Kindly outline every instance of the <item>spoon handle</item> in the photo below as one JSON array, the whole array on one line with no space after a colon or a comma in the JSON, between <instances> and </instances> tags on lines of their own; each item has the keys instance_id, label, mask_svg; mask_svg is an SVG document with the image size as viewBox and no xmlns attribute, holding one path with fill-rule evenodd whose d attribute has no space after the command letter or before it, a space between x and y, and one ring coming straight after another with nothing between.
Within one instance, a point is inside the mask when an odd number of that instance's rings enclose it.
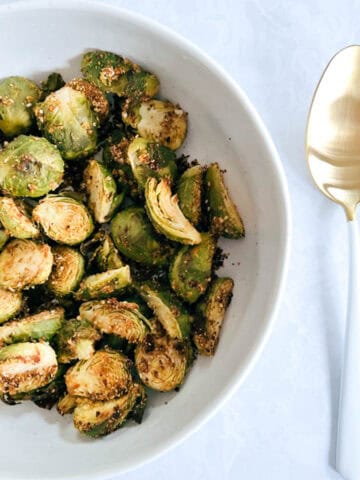
<instances>
[{"instance_id":1,"label":"spoon handle","mask_svg":"<svg viewBox=\"0 0 360 480\"><path fill-rule=\"evenodd\" d=\"M350 257L347 314L344 354L341 382L339 412L336 463L337 470L341 473L345 480L360 480L360 255L359 232L357 221L348 221L349 229L349 249Z\"/></svg>"}]
</instances>

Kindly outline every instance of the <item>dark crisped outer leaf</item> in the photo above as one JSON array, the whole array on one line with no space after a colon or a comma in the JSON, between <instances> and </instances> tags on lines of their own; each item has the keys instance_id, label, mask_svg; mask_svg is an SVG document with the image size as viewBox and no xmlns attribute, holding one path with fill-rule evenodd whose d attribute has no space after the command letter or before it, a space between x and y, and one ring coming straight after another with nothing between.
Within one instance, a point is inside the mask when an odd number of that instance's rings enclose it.
<instances>
[{"instance_id":1,"label":"dark crisped outer leaf","mask_svg":"<svg viewBox=\"0 0 360 480\"><path fill-rule=\"evenodd\" d=\"M95 342L101 339L101 335L88 321L80 319L71 319L64 322L61 329L57 334L56 340L58 360L62 363L68 363L74 360L84 360L90 358L95 351Z\"/></svg>"},{"instance_id":2,"label":"dark crisped outer leaf","mask_svg":"<svg viewBox=\"0 0 360 480\"><path fill-rule=\"evenodd\" d=\"M196 165L184 171L180 178L177 187L177 194L181 211L183 212L185 216L194 226L198 226L200 222L202 211L201 207L202 203L202 189L204 166Z\"/></svg>"},{"instance_id":3,"label":"dark crisped outer leaf","mask_svg":"<svg viewBox=\"0 0 360 480\"><path fill-rule=\"evenodd\" d=\"M80 284L79 290L74 295L76 300L86 300L107 298L121 293L125 291L126 287L130 286L131 282L130 268L126 264L126 266L85 277Z\"/></svg>"},{"instance_id":4,"label":"dark crisped outer leaf","mask_svg":"<svg viewBox=\"0 0 360 480\"><path fill-rule=\"evenodd\" d=\"M147 217L143 208L139 207L130 207L118 213L111 221L111 235L116 246L123 255L136 262L151 265L163 265L168 263L170 257L173 253L174 249L167 241L162 239L155 231Z\"/></svg>"},{"instance_id":5,"label":"dark crisped outer leaf","mask_svg":"<svg viewBox=\"0 0 360 480\"><path fill-rule=\"evenodd\" d=\"M118 251L115 246L110 236L106 234L103 239L96 251L95 257L96 261L98 267L101 272L113 269L116 269L124 266L124 263L121 258Z\"/></svg>"},{"instance_id":6,"label":"dark crisped outer leaf","mask_svg":"<svg viewBox=\"0 0 360 480\"><path fill-rule=\"evenodd\" d=\"M229 192L224 182L224 176L217 163L213 163L208 168L205 174L206 205L208 210L210 226L210 229L216 234L229 238L239 238L245 236L245 229L237 208L230 197Z\"/></svg>"},{"instance_id":7,"label":"dark crisped outer leaf","mask_svg":"<svg viewBox=\"0 0 360 480\"><path fill-rule=\"evenodd\" d=\"M232 279L228 278L216 278L210 285L204 298L195 306L198 314L195 330L193 337L194 342L200 354L208 356L214 355L219 340L220 332L224 319L227 308L231 300L234 283Z\"/></svg>"},{"instance_id":8,"label":"dark crisped outer leaf","mask_svg":"<svg viewBox=\"0 0 360 480\"><path fill-rule=\"evenodd\" d=\"M170 266L169 275L170 283L172 288L180 298L191 304L197 301L200 296L204 294L211 279L212 266L212 262L216 246L216 241L213 236L207 233L201 233L201 242L199 245L182 247L175 256Z\"/></svg>"},{"instance_id":9,"label":"dark crisped outer leaf","mask_svg":"<svg viewBox=\"0 0 360 480\"><path fill-rule=\"evenodd\" d=\"M56 72L50 73L46 81L41 81L42 89L41 100L43 100L51 93L62 88L65 84L65 82L61 74Z\"/></svg>"}]
</instances>

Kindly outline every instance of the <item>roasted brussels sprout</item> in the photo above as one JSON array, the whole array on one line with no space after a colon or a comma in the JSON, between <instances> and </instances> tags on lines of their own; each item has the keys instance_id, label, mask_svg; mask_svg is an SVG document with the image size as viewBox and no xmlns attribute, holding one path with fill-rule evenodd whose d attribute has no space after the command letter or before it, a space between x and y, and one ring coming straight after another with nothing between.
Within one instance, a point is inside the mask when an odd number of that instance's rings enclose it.
<instances>
[{"instance_id":1,"label":"roasted brussels sprout","mask_svg":"<svg viewBox=\"0 0 360 480\"><path fill-rule=\"evenodd\" d=\"M74 360L85 360L90 358L94 354L95 350L94 345L96 341L100 340L101 336L100 334L88 321L80 319L72 319L64 322L56 337L58 361L61 363L68 363Z\"/></svg>"},{"instance_id":2,"label":"roasted brussels sprout","mask_svg":"<svg viewBox=\"0 0 360 480\"><path fill-rule=\"evenodd\" d=\"M124 266L117 269L114 269L85 277L80 284L79 290L76 292L75 297L78 300L86 300L107 298L123 292L131 283L130 266Z\"/></svg>"},{"instance_id":3,"label":"roasted brussels sprout","mask_svg":"<svg viewBox=\"0 0 360 480\"><path fill-rule=\"evenodd\" d=\"M33 119L32 107L38 102L41 92L35 83L23 77L14 76L6 78L0 82L0 129L6 137L12 137L28 131L32 125Z\"/></svg>"},{"instance_id":4,"label":"roasted brussels sprout","mask_svg":"<svg viewBox=\"0 0 360 480\"><path fill-rule=\"evenodd\" d=\"M84 93L91 105L93 110L98 116L100 123L102 123L106 120L109 115L109 103L107 98L105 94L97 87L93 84L81 78L75 78L66 84L77 91Z\"/></svg>"},{"instance_id":5,"label":"roasted brussels sprout","mask_svg":"<svg viewBox=\"0 0 360 480\"><path fill-rule=\"evenodd\" d=\"M139 400L143 405L143 409L146 401L146 396L144 387L138 384L132 384L129 388L128 392L120 397L112 400L97 402L85 399L77 402L78 404L75 408L73 417L74 425L79 431L91 437L96 438L106 435L120 428L136 407Z\"/></svg>"},{"instance_id":6,"label":"roasted brussels sprout","mask_svg":"<svg viewBox=\"0 0 360 480\"><path fill-rule=\"evenodd\" d=\"M202 211L201 212L202 197L203 167L199 165L196 165L184 171L179 180L177 188L177 193L180 209L188 220L195 226L196 226L200 223Z\"/></svg>"},{"instance_id":7,"label":"roasted brussels sprout","mask_svg":"<svg viewBox=\"0 0 360 480\"><path fill-rule=\"evenodd\" d=\"M48 384L55 378L58 368L57 360L55 351L46 343L29 343L25 342L7 346L0 350L0 395L14 395L31 391L42 387Z\"/></svg>"},{"instance_id":8,"label":"roasted brussels sprout","mask_svg":"<svg viewBox=\"0 0 360 480\"><path fill-rule=\"evenodd\" d=\"M42 92L40 100L44 100L49 94L61 88L65 85L65 82L61 74L57 73L58 72L54 72L50 74L49 74L46 80L47 81L41 81Z\"/></svg>"},{"instance_id":9,"label":"roasted brussels sprout","mask_svg":"<svg viewBox=\"0 0 360 480\"><path fill-rule=\"evenodd\" d=\"M53 337L60 328L64 319L64 310L61 308L55 308L55 309L45 311L16 320L11 321L6 323L0 327L0 348L8 344L22 342L43 340L48 341Z\"/></svg>"},{"instance_id":10,"label":"roasted brussels sprout","mask_svg":"<svg viewBox=\"0 0 360 480\"><path fill-rule=\"evenodd\" d=\"M171 103L158 100L149 100L138 103L128 101L125 105L122 112L122 118L125 123L136 129L140 136L152 141L157 142L173 150L178 149L184 141L187 130L187 114L181 109L179 105L175 105Z\"/></svg>"},{"instance_id":11,"label":"roasted brussels sprout","mask_svg":"<svg viewBox=\"0 0 360 480\"><path fill-rule=\"evenodd\" d=\"M166 265L169 260L175 249L167 242L160 238L149 221L144 209L140 207L130 207L118 213L111 221L111 234L116 246L121 253L130 259L136 262L151 265Z\"/></svg>"},{"instance_id":12,"label":"roasted brussels sprout","mask_svg":"<svg viewBox=\"0 0 360 480\"><path fill-rule=\"evenodd\" d=\"M88 321L103 333L115 335L125 339L131 343L138 343L142 341L146 333L148 320L142 315L137 304L117 300L116 298L111 298L106 300L94 301L87 302L82 304L79 311L80 317Z\"/></svg>"},{"instance_id":13,"label":"roasted brussels sprout","mask_svg":"<svg viewBox=\"0 0 360 480\"><path fill-rule=\"evenodd\" d=\"M56 407L59 414L62 415L68 414L73 412L76 406L78 401L81 397L77 397L67 394L59 400Z\"/></svg>"},{"instance_id":14,"label":"roasted brussels sprout","mask_svg":"<svg viewBox=\"0 0 360 480\"><path fill-rule=\"evenodd\" d=\"M130 371L130 361L123 355L117 352L108 350L99 350L87 360L81 360L68 370L65 376L67 391L70 395L74 396L85 397L93 401L104 401L116 398L128 392L132 382Z\"/></svg>"},{"instance_id":15,"label":"roasted brussels sprout","mask_svg":"<svg viewBox=\"0 0 360 480\"><path fill-rule=\"evenodd\" d=\"M156 230L163 234L171 240L186 244L194 245L201 243L201 235L187 219L179 208L177 196L172 194L169 182L163 179L159 182L154 178L149 178L146 183L145 192L146 208L148 215Z\"/></svg>"},{"instance_id":16,"label":"roasted brussels sprout","mask_svg":"<svg viewBox=\"0 0 360 480\"><path fill-rule=\"evenodd\" d=\"M209 215L210 227L213 232L228 238L239 238L245 236L245 229L241 218L235 205L231 199L227 188L224 182L224 176L217 163L213 163L208 168L205 174L206 198L206 202Z\"/></svg>"},{"instance_id":17,"label":"roasted brussels sprout","mask_svg":"<svg viewBox=\"0 0 360 480\"><path fill-rule=\"evenodd\" d=\"M57 188L63 180L64 163L57 148L45 139L40 137L20 135L15 139L8 143L4 149L0 151L0 188L6 193L16 197L40 197Z\"/></svg>"},{"instance_id":18,"label":"roasted brussels sprout","mask_svg":"<svg viewBox=\"0 0 360 480\"><path fill-rule=\"evenodd\" d=\"M143 191L145 187L146 181L149 177L154 177L159 180L162 178L166 178L172 183L177 175L176 157L173 151L159 144L151 142L141 137L137 137L130 142L127 152L127 158L132 170L134 176L138 183L139 190Z\"/></svg>"},{"instance_id":19,"label":"roasted brussels sprout","mask_svg":"<svg viewBox=\"0 0 360 480\"><path fill-rule=\"evenodd\" d=\"M22 305L22 296L21 292L14 292L0 288L0 324L5 322L18 314L21 309Z\"/></svg>"},{"instance_id":20,"label":"roasted brussels sprout","mask_svg":"<svg viewBox=\"0 0 360 480\"><path fill-rule=\"evenodd\" d=\"M92 219L86 207L80 202L72 198L59 195L49 195L40 201L33 211L33 219L40 224L47 236L56 242L68 245L75 245L80 243L90 236L93 231L94 227Z\"/></svg>"},{"instance_id":21,"label":"roasted brussels sprout","mask_svg":"<svg viewBox=\"0 0 360 480\"><path fill-rule=\"evenodd\" d=\"M47 283L48 290L57 296L62 297L74 292L77 289L84 274L85 266L85 262L83 256L76 250L72 248L63 246L57 246L52 249L54 259L53 268Z\"/></svg>"},{"instance_id":22,"label":"roasted brussels sprout","mask_svg":"<svg viewBox=\"0 0 360 480\"><path fill-rule=\"evenodd\" d=\"M197 301L200 296L204 294L211 279L212 262L216 247L216 241L213 236L207 233L202 233L201 236L202 239L200 244L193 246L183 246L175 256L170 266L169 277L172 288L180 298L191 304Z\"/></svg>"},{"instance_id":23,"label":"roasted brussels sprout","mask_svg":"<svg viewBox=\"0 0 360 480\"><path fill-rule=\"evenodd\" d=\"M88 196L88 205L95 219L99 223L104 223L110 220L111 217L122 202L124 195L123 193L118 195L116 183L111 174L104 165L93 159L88 162L88 164L84 172L84 179Z\"/></svg>"},{"instance_id":24,"label":"roasted brussels sprout","mask_svg":"<svg viewBox=\"0 0 360 480\"><path fill-rule=\"evenodd\" d=\"M128 96L139 99L152 97L157 94L159 87L159 82L156 76L144 71L136 64L127 59L113 53L99 50L101 51L91 51L84 54L81 66L81 70L85 78L90 82L105 92L115 93L120 96Z\"/></svg>"},{"instance_id":25,"label":"roasted brussels sprout","mask_svg":"<svg viewBox=\"0 0 360 480\"><path fill-rule=\"evenodd\" d=\"M187 345L180 341L166 336L160 336L148 334L143 342L136 347L135 354L135 365L140 378L145 385L155 390L164 391L170 391L181 385L185 376L188 364L188 360Z\"/></svg>"},{"instance_id":26,"label":"roasted brussels sprout","mask_svg":"<svg viewBox=\"0 0 360 480\"><path fill-rule=\"evenodd\" d=\"M9 237L9 236L6 231L0 228L0 251L2 250L7 241Z\"/></svg>"},{"instance_id":27,"label":"roasted brussels sprout","mask_svg":"<svg viewBox=\"0 0 360 480\"><path fill-rule=\"evenodd\" d=\"M57 146L64 159L71 160L86 157L94 153L97 147L97 132L99 124L96 113L92 111L91 104L84 93L77 91L69 86L65 86L60 89L50 94L43 102L39 103L35 106L34 111L37 121L38 127L49 141Z\"/></svg>"},{"instance_id":28,"label":"roasted brussels sprout","mask_svg":"<svg viewBox=\"0 0 360 480\"><path fill-rule=\"evenodd\" d=\"M96 250L96 262L99 269L102 272L113 269L123 268L124 264L110 236L109 235L105 235L103 240L99 246Z\"/></svg>"},{"instance_id":29,"label":"roasted brussels sprout","mask_svg":"<svg viewBox=\"0 0 360 480\"><path fill-rule=\"evenodd\" d=\"M214 355L219 340L220 330L224 320L226 310L231 300L234 283L232 279L228 278L217 278L211 283L205 296L197 306L197 310L200 320L196 327L196 332L193 337L194 342L200 354L210 356Z\"/></svg>"},{"instance_id":30,"label":"roasted brussels sprout","mask_svg":"<svg viewBox=\"0 0 360 480\"><path fill-rule=\"evenodd\" d=\"M3 288L16 291L35 285L39 285L45 283L50 275L53 263L53 256L50 248L47 244L37 243L31 240L13 240L4 247L0 254L0 288Z\"/></svg>"},{"instance_id":31,"label":"roasted brussels sprout","mask_svg":"<svg viewBox=\"0 0 360 480\"><path fill-rule=\"evenodd\" d=\"M24 203L20 201L16 201L12 198L8 197L0 197L0 221L9 234L13 237L21 239L34 238L38 237L40 233L37 227L33 223L27 214Z\"/></svg>"},{"instance_id":32,"label":"roasted brussels sprout","mask_svg":"<svg viewBox=\"0 0 360 480\"><path fill-rule=\"evenodd\" d=\"M178 300L174 294L165 288L157 286L153 283L147 282L149 283L143 283L137 288L140 294L147 304L153 311L156 316L169 336L173 338L184 339L189 335L191 326L192 318L183 304Z\"/></svg>"}]
</instances>

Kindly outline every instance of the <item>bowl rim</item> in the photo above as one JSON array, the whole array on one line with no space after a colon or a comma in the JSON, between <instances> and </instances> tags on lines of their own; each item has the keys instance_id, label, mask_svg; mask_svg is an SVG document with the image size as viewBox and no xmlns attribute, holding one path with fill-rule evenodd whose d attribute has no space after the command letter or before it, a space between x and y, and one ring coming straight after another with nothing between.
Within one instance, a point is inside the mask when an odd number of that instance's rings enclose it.
<instances>
[{"instance_id":1,"label":"bowl rim","mask_svg":"<svg viewBox=\"0 0 360 480\"><path fill-rule=\"evenodd\" d=\"M140 27L144 26L161 36L170 38L185 51L208 68L215 75L221 79L234 96L240 102L262 139L271 159L274 175L278 183L278 194L282 201L283 210L282 257L279 262L277 275L274 279L271 302L264 316L267 320L266 325L248 356L247 364L235 369L233 385L214 402L210 402L194 420L175 434L169 440L158 443L139 460L122 466L117 465L102 468L101 472L93 472L85 474L87 480L103 480L138 468L158 458L187 439L215 415L234 394L244 381L258 360L271 334L283 295L289 264L292 234L291 204L285 171L274 143L266 126L247 96L238 83L227 73L225 69L214 60L198 46L175 31L155 20L144 15L128 9L92 0L64 0L59 4L58 0L22 0L0 5L0 16L19 11L46 9L83 11L101 14L110 14L122 20L128 20ZM67 480L83 480L85 475L81 474L67 476ZM63 480L58 477L52 477L52 480Z\"/></svg>"}]
</instances>

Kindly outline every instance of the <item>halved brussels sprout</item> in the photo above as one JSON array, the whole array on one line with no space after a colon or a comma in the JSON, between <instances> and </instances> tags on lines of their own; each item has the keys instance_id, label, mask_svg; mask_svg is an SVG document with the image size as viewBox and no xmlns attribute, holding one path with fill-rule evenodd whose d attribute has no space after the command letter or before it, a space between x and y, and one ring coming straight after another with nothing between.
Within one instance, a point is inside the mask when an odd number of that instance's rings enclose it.
<instances>
[{"instance_id":1,"label":"halved brussels sprout","mask_svg":"<svg viewBox=\"0 0 360 480\"><path fill-rule=\"evenodd\" d=\"M64 159L71 160L86 157L94 153L97 147L97 140L98 136L97 131L99 125L96 113L92 111L91 104L84 93L77 91L69 86L65 86L60 89L50 94L43 102L39 103L35 106L34 111L37 121L38 127L49 141L57 146Z\"/></svg>"},{"instance_id":2,"label":"halved brussels sprout","mask_svg":"<svg viewBox=\"0 0 360 480\"><path fill-rule=\"evenodd\" d=\"M196 227L199 223L201 218L202 190L203 174L204 170L202 166L198 165L186 169L179 180L177 188L177 193L180 209L188 220Z\"/></svg>"},{"instance_id":3,"label":"halved brussels sprout","mask_svg":"<svg viewBox=\"0 0 360 480\"><path fill-rule=\"evenodd\" d=\"M68 393L73 396L85 397L93 401L104 401L116 398L128 392L132 382L130 371L130 361L123 355L117 352L108 350L99 350L87 360L80 360L66 372L65 379Z\"/></svg>"},{"instance_id":4,"label":"halved brussels sprout","mask_svg":"<svg viewBox=\"0 0 360 480\"><path fill-rule=\"evenodd\" d=\"M0 82L0 129L6 137L12 137L28 131L32 125L33 119L32 107L38 102L41 92L36 84L27 78L16 76L6 78Z\"/></svg>"},{"instance_id":5,"label":"halved brussels sprout","mask_svg":"<svg viewBox=\"0 0 360 480\"><path fill-rule=\"evenodd\" d=\"M138 384L132 384L127 393L116 399L100 402L96 402L88 400L77 401L78 405L75 407L73 421L76 428L81 432L91 437L96 438L103 436L115 431L123 425L132 412L136 407L139 400L145 407L146 397L144 387Z\"/></svg>"},{"instance_id":6,"label":"halved brussels sprout","mask_svg":"<svg viewBox=\"0 0 360 480\"><path fill-rule=\"evenodd\" d=\"M103 333L115 335L125 339L131 343L138 343L142 341L146 334L148 321L141 313L137 304L117 300L116 298L111 298L106 300L94 301L83 303L80 307L79 311L80 317L88 321Z\"/></svg>"},{"instance_id":7,"label":"halved brussels sprout","mask_svg":"<svg viewBox=\"0 0 360 480\"><path fill-rule=\"evenodd\" d=\"M80 284L79 290L75 294L75 298L78 300L86 300L107 298L123 292L131 283L130 266L123 266L123 267L92 275L84 278Z\"/></svg>"},{"instance_id":8,"label":"halved brussels sprout","mask_svg":"<svg viewBox=\"0 0 360 480\"><path fill-rule=\"evenodd\" d=\"M6 245L0 254L0 287L15 291L35 285L39 285L45 283L50 275L53 263L53 256L50 247L46 244L38 243L31 240L13 240Z\"/></svg>"},{"instance_id":9,"label":"halved brussels sprout","mask_svg":"<svg viewBox=\"0 0 360 480\"><path fill-rule=\"evenodd\" d=\"M21 310L22 304L22 296L21 292L13 292L0 288L0 324L5 322L15 316Z\"/></svg>"},{"instance_id":10,"label":"halved brussels sprout","mask_svg":"<svg viewBox=\"0 0 360 480\"><path fill-rule=\"evenodd\" d=\"M191 326L192 318L186 308L177 298L173 293L165 288L160 287L152 283L148 282L149 283L143 283L137 288L140 294L150 308L151 308L163 327L170 337L174 338L183 339L189 335Z\"/></svg>"},{"instance_id":11,"label":"halved brussels sprout","mask_svg":"<svg viewBox=\"0 0 360 480\"><path fill-rule=\"evenodd\" d=\"M9 237L9 236L6 231L0 228L0 251L2 250L7 241Z\"/></svg>"},{"instance_id":12,"label":"halved brussels sprout","mask_svg":"<svg viewBox=\"0 0 360 480\"><path fill-rule=\"evenodd\" d=\"M53 268L47 283L48 290L57 296L62 297L74 292L77 289L84 274L85 268L85 261L83 256L76 250L72 248L63 246L57 246L52 249L54 260Z\"/></svg>"},{"instance_id":13,"label":"halved brussels sprout","mask_svg":"<svg viewBox=\"0 0 360 480\"><path fill-rule=\"evenodd\" d=\"M48 310L29 316L8 322L1 326L0 327L0 348L8 344L22 342L43 340L48 341L54 336L61 327L64 319L64 308L56 308L52 310Z\"/></svg>"},{"instance_id":14,"label":"halved brussels sprout","mask_svg":"<svg viewBox=\"0 0 360 480\"><path fill-rule=\"evenodd\" d=\"M73 412L77 404L80 397L77 397L67 394L59 400L56 407L59 414L62 415L68 414Z\"/></svg>"},{"instance_id":15,"label":"halved brussels sprout","mask_svg":"<svg viewBox=\"0 0 360 480\"><path fill-rule=\"evenodd\" d=\"M179 208L177 196L172 194L169 182L163 179L159 182L154 178L149 178L146 183L145 192L146 208L148 215L156 230L163 234L170 239L185 244L195 245L201 243L201 235L187 219Z\"/></svg>"},{"instance_id":16,"label":"halved brussels sprout","mask_svg":"<svg viewBox=\"0 0 360 480\"><path fill-rule=\"evenodd\" d=\"M96 260L98 268L102 272L109 270L116 269L123 267L124 263L121 258L110 236L106 234L100 246L96 250Z\"/></svg>"},{"instance_id":17,"label":"halved brussels sprout","mask_svg":"<svg viewBox=\"0 0 360 480\"><path fill-rule=\"evenodd\" d=\"M80 319L72 319L64 322L57 335L57 349L58 361L61 363L68 363L74 360L85 360L90 358L94 354L95 350L94 346L96 341L100 340L101 336L100 334L88 321Z\"/></svg>"},{"instance_id":18,"label":"halved brussels sprout","mask_svg":"<svg viewBox=\"0 0 360 480\"><path fill-rule=\"evenodd\" d=\"M181 248L172 261L169 272L169 277L172 288L178 296L187 302L192 303L196 302L201 295L204 294L211 279L212 262L216 247L216 240L209 233L202 233L201 236L202 239L200 244L193 246L185 246Z\"/></svg>"},{"instance_id":19,"label":"halved brussels sprout","mask_svg":"<svg viewBox=\"0 0 360 480\"><path fill-rule=\"evenodd\" d=\"M156 76L143 70L136 64L125 58L111 52L103 51L91 51L84 54L81 65L81 71L85 78L102 90L106 92L116 93L120 96L128 96L136 98L146 98L155 96L159 88L159 81Z\"/></svg>"},{"instance_id":20,"label":"halved brussels sprout","mask_svg":"<svg viewBox=\"0 0 360 480\"><path fill-rule=\"evenodd\" d=\"M40 201L34 209L32 213L34 220L41 225L46 235L54 241L68 245L75 245L80 243L90 236L94 228L92 218L84 204L72 198L59 195L49 195Z\"/></svg>"},{"instance_id":21,"label":"halved brussels sprout","mask_svg":"<svg viewBox=\"0 0 360 480\"><path fill-rule=\"evenodd\" d=\"M57 373L58 367L55 351L46 343L27 343L19 343L5 347L0 350L0 395L14 395L31 391L44 386L51 382L55 377Z\"/></svg>"},{"instance_id":22,"label":"halved brussels sprout","mask_svg":"<svg viewBox=\"0 0 360 480\"><path fill-rule=\"evenodd\" d=\"M169 243L161 239L152 226L143 208L139 207L130 207L118 213L111 221L111 234L115 244L119 251L128 258L137 262L149 265L165 265L175 250Z\"/></svg>"},{"instance_id":23,"label":"halved brussels sprout","mask_svg":"<svg viewBox=\"0 0 360 480\"><path fill-rule=\"evenodd\" d=\"M124 193L117 195L117 188L115 180L105 166L93 159L89 161L87 166L84 171L84 179L88 197L88 205L95 219L99 223L104 223L110 220L111 217L120 205L124 197Z\"/></svg>"},{"instance_id":24,"label":"halved brussels sprout","mask_svg":"<svg viewBox=\"0 0 360 480\"><path fill-rule=\"evenodd\" d=\"M143 342L136 347L135 354L135 366L142 382L147 386L155 390L162 391L170 391L181 385L184 379L187 370L188 360L187 345L180 341L166 336L160 336L148 334Z\"/></svg>"},{"instance_id":25,"label":"halved brussels sprout","mask_svg":"<svg viewBox=\"0 0 360 480\"><path fill-rule=\"evenodd\" d=\"M15 139L8 143L4 149L0 151L0 187L6 193L16 197L40 197L57 188L63 180L64 163L57 148L45 139L40 137L20 135Z\"/></svg>"},{"instance_id":26,"label":"halved brussels sprout","mask_svg":"<svg viewBox=\"0 0 360 480\"><path fill-rule=\"evenodd\" d=\"M91 105L93 110L98 116L100 123L103 123L107 118L109 114L109 103L107 98L105 94L97 87L93 84L81 78L75 78L66 84L77 91L84 93Z\"/></svg>"},{"instance_id":27,"label":"halved brussels sprout","mask_svg":"<svg viewBox=\"0 0 360 480\"><path fill-rule=\"evenodd\" d=\"M5 229L8 231L11 236L21 239L34 238L38 237L40 233L37 227L33 223L27 214L24 203L20 201L16 201L12 198L8 197L0 197L0 221Z\"/></svg>"},{"instance_id":28,"label":"halved brussels sprout","mask_svg":"<svg viewBox=\"0 0 360 480\"><path fill-rule=\"evenodd\" d=\"M65 85L65 82L61 74L56 72L53 72L48 75L46 81L41 81L42 92L40 100L44 100L49 94L61 88Z\"/></svg>"},{"instance_id":29,"label":"halved brussels sprout","mask_svg":"<svg viewBox=\"0 0 360 480\"><path fill-rule=\"evenodd\" d=\"M166 147L140 137L137 137L130 142L127 152L127 159L132 169L133 174L138 183L139 190L143 192L146 182L149 177L153 177L159 180L162 178L166 178L172 183L177 175L176 156L174 152Z\"/></svg>"},{"instance_id":30,"label":"halved brussels sprout","mask_svg":"<svg viewBox=\"0 0 360 480\"><path fill-rule=\"evenodd\" d=\"M206 198L210 224L210 229L217 234L229 238L239 238L245 236L245 229L237 208L230 197L229 192L224 182L224 175L217 163L213 163L208 168L205 174Z\"/></svg>"},{"instance_id":31,"label":"halved brussels sprout","mask_svg":"<svg viewBox=\"0 0 360 480\"><path fill-rule=\"evenodd\" d=\"M182 144L186 136L187 128L187 113L180 108L180 106L171 103L158 100L150 100L139 103L127 102L122 112L122 118L125 123L136 129L140 136L163 145L173 150L178 149Z\"/></svg>"},{"instance_id":32,"label":"halved brussels sprout","mask_svg":"<svg viewBox=\"0 0 360 480\"><path fill-rule=\"evenodd\" d=\"M193 337L194 342L200 354L208 356L214 355L219 339L220 332L224 319L227 308L231 300L234 283L232 279L228 278L216 278L210 285L207 293L197 306L197 311L200 319Z\"/></svg>"}]
</instances>

